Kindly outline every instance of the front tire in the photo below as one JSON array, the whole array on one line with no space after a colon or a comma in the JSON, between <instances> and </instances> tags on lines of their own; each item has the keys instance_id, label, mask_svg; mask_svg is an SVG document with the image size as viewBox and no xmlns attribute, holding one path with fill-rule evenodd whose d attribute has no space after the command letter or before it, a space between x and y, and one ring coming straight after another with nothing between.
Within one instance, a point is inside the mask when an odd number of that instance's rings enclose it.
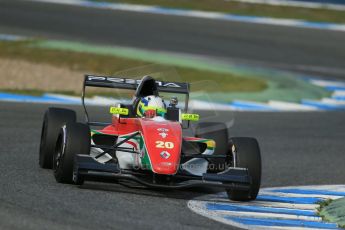
<instances>
[{"instance_id":1,"label":"front tire","mask_svg":"<svg viewBox=\"0 0 345 230\"><path fill-rule=\"evenodd\" d=\"M88 125L80 123L66 123L66 125L62 127L58 139L54 156L54 175L57 182L62 183L73 183L73 178L74 160L76 155L79 154L88 155L90 152L90 146L91 142L90 129ZM78 184L83 184L83 178L78 178L75 183Z\"/></svg>"},{"instance_id":2,"label":"front tire","mask_svg":"<svg viewBox=\"0 0 345 230\"><path fill-rule=\"evenodd\" d=\"M232 166L243 168L247 168L250 176L252 180L251 182L250 189L247 191L232 189L227 189L226 191L230 199L236 201L246 201L255 200L258 194L260 188L261 180L261 157L259 145L255 138L243 137L230 138L230 152L235 158L232 163Z\"/></svg>"},{"instance_id":3,"label":"front tire","mask_svg":"<svg viewBox=\"0 0 345 230\"><path fill-rule=\"evenodd\" d=\"M76 122L76 113L72 110L57 108L50 108L45 112L44 116L41 134L40 146L39 155L39 164L41 168L52 169L53 163L53 156L57 139L59 134L60 128L67 122Z\"/></svg>"}]
</instances>

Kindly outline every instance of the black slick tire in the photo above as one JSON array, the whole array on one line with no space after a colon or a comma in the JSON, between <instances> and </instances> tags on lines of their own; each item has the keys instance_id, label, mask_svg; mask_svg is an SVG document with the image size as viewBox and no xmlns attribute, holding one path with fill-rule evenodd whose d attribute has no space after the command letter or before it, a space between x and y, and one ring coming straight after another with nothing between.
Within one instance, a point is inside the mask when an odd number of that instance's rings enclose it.
<instances>
[{"instance_id":1,"label":"black slick tire","mask_svg":"<svg viewBox=\"0 0 345 230\"><path fill-rule=\"evenodd\" d=\"M54 175L57 182L62 183L73 183L73 173L75 156L78 154L88 155L90 152L90 129L88 125L80 123L66 123L66 125L61 128L57 142L54 157ZM80 176L75 183L78 184L83 184L83 180Z\"/></svg>"},{"instance_id":2,"label":"black slick tire","mask_svg":"<svg viewBox=\"0 0 345 230\"><path fill-rule=\"evenodd\" d=\"M72 110L57 108L49 108L44 115L42 127L40 144L39 155L39 164L41 168L52 169L53 161L53 156L57 139L59 134L60 128L67 122L76 122L76 113Z\"/></svg>"},{"instance_id":3,"label":"black slick tire","mask_svg":"<svg viewBox=\"0 0 345 230\"><path fill-rule=\"evenodd\" d=\"M233 154L235 158L233 161L235 167L243 168L247 168L251 178L251 182L250 189L247 191L232 189L228 189L227 192L229 199L236 201L246 201L255 200L258 194L260 188L261 178L261 158L259 144L255 138L245 137L230 138L230 146L229 154Z\"/></svg>"}]
</instances>

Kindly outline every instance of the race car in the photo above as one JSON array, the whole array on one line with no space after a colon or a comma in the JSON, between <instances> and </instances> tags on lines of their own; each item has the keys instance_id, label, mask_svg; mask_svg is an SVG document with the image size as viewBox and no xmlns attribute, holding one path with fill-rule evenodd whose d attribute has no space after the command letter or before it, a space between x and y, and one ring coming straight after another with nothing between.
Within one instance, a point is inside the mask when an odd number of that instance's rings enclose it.
<instances>
[{"instance_id":1,"label":"race car","mask_svg":"<svg viewBox=\"0 0 345 230\"><path fill-rule=\"evenodd\" d=\"M84 109L86 119L84 123L77 122L76 112L69 109L57 108L50 108L45 112L43 121L39 155L39 164L41 168L53 169L56 182L81 185L86 181L98 181L107 182L132 181L153 188L178 189L192 187L220 187L225 189L230 200L247 201L256 199L260 187L261 175L261 162L260 149L256 139L247 137L235 137L229 138L227 125L220 122L200 122L196 124L193 136L183 136L183 130L189 127L190 122L199 122L200 114L188 113L188 102L190 90L190 83L168 82L159 81L149 76L145 76L140 80L126 78L105 76L85 75L82 97L82 105ZM101 87L135 91L133 98L129 103L119 103L109 108L111 122L107 123L91 121L85 104L85 87ZM171 97L168 105L160 95L164 92L176 95ZM180 106L178 97L183 94L186 98L185 103Z\"/></svg>"}]
</instances>

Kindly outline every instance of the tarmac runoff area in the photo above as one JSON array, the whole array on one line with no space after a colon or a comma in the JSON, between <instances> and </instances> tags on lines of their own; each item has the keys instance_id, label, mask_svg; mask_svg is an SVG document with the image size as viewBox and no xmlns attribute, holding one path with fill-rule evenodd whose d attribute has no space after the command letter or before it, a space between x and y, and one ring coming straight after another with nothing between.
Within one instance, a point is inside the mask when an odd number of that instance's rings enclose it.
<instances>
[{"instance_id":1,"label":"tarmac runoff area","mask_svg":"<svg viewBox=\"0 0 345 230\"><path fill-rule=\"evenodd\" d=\"M258 24L275 25L302 28L326 30L337 31L345 31L345 24L341 24L320 22L310 22L302 20L288 19L281 19L266 17L251 16L230 14L224 13L200 11L194 10L180 9L168 8L157 6L150 6L134 4L117 3L101 2L85 0L29 0L35 2L51 3L77 6L89 8L113 10L122 11L146 13L151 14L175 16L209 19L213 20L217 20L241 22ZM335 5L328 4L322 6L331 9L338 9L345 10L344 5L339 4Z\"/></svg>"},{"instance_id":2,"label":"tarmac runoff area","mask_svg":"<svg viewBox=\"0 0 345 230\"><path fill-rule=\"evenodd\" d=\"M184 53L209 56L211 60L220 59L241 64L257 65L331 78L344 78L344 49L343 44L345 33L334 31L327 31L320 29L306 29L290 26L272 25L251 23L250 21L228 21L194 17L184 17L180 15L167 15L115 10L88 6L41 3L37 2L2 0L0 4L0 26L2 33L14 34L69 41L81 41L94 44L116 45L126 47L135 47L145 49ZM126 26L122 25L126 20ZM159 36L156 31L160 31ZM166 25L170 26L169 30Z\"/></svg>"}]
</instances>

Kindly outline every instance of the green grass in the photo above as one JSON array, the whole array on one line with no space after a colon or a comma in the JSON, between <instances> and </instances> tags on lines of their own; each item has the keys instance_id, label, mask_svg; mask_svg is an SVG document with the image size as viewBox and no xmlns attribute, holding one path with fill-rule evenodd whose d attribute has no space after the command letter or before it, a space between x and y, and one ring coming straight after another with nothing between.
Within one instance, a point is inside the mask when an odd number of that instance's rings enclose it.
<instances>
[{"instance_id":1,"label":"green grass","mask_svg":"<svg viewBox=\"0 0 345 230\"><path fill-rule=\"evenodd\" d=\"M325 201L320 203L320 207L318 209L318 215L321 216L324 221L335 223L341 228L345 228L345 198L342 198L334 200L329 199Z\"/></svg>"},{"instance_id":2,"label":"green grass","mask_svg":"<svg viewBox=\"0 0 345 230\"><path fill-rule=\"evenodd\" d=\"M264 16L266 17L281 18L297 19L320 22L326 22L345 23L345 11L340 11L324 9L314 9L297 7L281 6L274 6L262 4L256 4L244 3L220 0L143 0L139 1L135 0L93 0L101 2L105 1L109 2L124 3L148 5L154 5L173 8L194 9L194 10L211 11L229 13L239 15Z\"/></svg>"},{"instance_id":3,"label":"green grass","mask_svg":"<svg viewBox=\"0 0 345 230\"><path fill-rule=\"evenodd\" d=\"M0 42L0 58L5 58L25 60L35 63L44 63L63 68L67 68L71 70L82 71L86 73L91 73L107 75L111 75L122 70L152 64L148 62L123 58L111 56L69 51L39 48L32 46L36 41L23 41L19 42ZM187 68L183 68L177 67L176 69L180 76L181 75L183 80L190 82L205 80L209 80L210 76L212 76L212 80L219 84L219 88L213 90L223 92L258 92L264 90L267 86L264 80L256 78L244 77L230 74L226 74L203 71ZM175 79L167 79L171 81Z\"/></svg>"},{"instance_id":4,"label":"green grass","mask_svg":"<svg viewBox=\"0 0 345 230\"><path fill-rule=\"evenodd\" d=\"M331 199L328 199L324 200L320 202L318 202L319 206L317 209L318 214L323 218L324 221L324 216L321 215L321 213L322 209L323 209L329 205L333 200Z\"/></svg>"}]
</instances>

